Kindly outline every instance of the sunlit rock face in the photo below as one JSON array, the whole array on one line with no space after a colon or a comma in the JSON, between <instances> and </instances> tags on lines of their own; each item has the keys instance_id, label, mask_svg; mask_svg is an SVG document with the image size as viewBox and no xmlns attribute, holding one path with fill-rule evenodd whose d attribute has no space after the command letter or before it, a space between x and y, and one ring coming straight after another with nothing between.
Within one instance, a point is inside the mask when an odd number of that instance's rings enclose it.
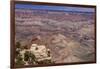
<instances>
[{"instance_id":1,"label":"sunlit rock face","mask_svg":"<svg viewBox=\"0 0 100 69\"><path fill-rule=\"evenodd\" d=\"M48 52L51 51L45 47L47 46L43 45L32 44L32 45L30 49L31 53L34 54L37 60L37 61L50 60L51 59L51 55L50 57Z\"/></svg>"}]
</instances>

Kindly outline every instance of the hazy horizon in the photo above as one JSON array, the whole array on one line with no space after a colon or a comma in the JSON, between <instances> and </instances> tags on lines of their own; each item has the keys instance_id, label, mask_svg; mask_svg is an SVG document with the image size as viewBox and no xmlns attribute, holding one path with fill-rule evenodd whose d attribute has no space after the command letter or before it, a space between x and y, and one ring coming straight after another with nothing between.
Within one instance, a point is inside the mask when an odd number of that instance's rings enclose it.
<instances>
[{"instance_id":1,"label":"hazy horizon","mask_svg":"<svg viewBox=\"0 0 100 69\"><path fill-rule=\"evenodd\" d=\"M78 12L95 12L95 9L93 8L86 8L80 7L76 7L62 6L53 6L43 5L39 5L25 4L16 4L15 7L15 9L30 9L41 10L45 10L58 11L70 11L75 12L73 11Z\"/></svg>"}]
</instances>

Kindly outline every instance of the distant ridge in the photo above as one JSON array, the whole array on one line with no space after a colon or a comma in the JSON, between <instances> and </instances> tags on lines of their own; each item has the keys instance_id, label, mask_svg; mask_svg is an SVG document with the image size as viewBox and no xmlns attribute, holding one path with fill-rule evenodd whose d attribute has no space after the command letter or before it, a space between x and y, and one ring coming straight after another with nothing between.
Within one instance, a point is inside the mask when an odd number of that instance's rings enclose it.
<instances>
[{"instance_id":1,"label":"distant ridge","mask_svg":"<svg viewBox=\"0 0 100 69\"><path fill-rule=\"evenodd\" d=\"M77 12L75 11L82 12L95 12L95 9L93 8L88 8L82 7L78 7L64 6L54 6L50 5L52 6L46 5L39 5L25 4L17 4L16 3L15 8L19 8L24 9L22 8L26 9L30 8L31 9L35 9L46 10L59 11L72 11Z\"/></svg>"},{"instance_id":2,"label":"distant ridge","mask_svg":"<svg viewBox=\"0 0 100 69\"><path fill-rule=\"evenodd\" d=\"M43 9L36 9L26 8L28 9L24 8L15 8L17 9L30 10L37 10L42 11L40 10L45 11L50 11L57 12L61 12L74 13L93 13L95 12L91 12L87 11L89 12L81 11L70 11L58 10L49 10L45 9L47 10Z\"/></svg>"}]
</instances>

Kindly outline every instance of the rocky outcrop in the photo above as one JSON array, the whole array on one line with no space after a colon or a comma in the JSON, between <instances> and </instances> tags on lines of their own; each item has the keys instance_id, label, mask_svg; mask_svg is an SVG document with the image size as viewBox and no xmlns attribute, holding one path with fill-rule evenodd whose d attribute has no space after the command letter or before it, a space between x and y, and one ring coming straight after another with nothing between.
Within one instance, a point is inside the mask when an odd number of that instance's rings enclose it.
<instances>
[{"instance_id":1,"label":"rocky outcrop","mask_svg":"<svg viewBox=\"0 0 100 69\"><path fill-rule=\"evenodd\" d=\"M36 58L38 62L41 61L47 60L51 60L51 58L52 58L50 53L50 49L47 49L45 45L41 45L33 44L32 45L30 49L30 52L35 55Z\"/></svg>"},{"instance_id":2,"label":"rocky outcrop","mask_svg":"<svg viewBox=\"0 0 100 69\"><path fill-rule=\"evenodd\" d=\"M45 45L42 45L32 44L30 48L29 49L25 49L21 50L22 49L18 48L17 47L16 52L18 49L19 53L16 57L18 57L15 59L15 63L19 64L17 63L21 64L19 63L23 64L22 63L25 65L34 64L48 64L53 62L52 59L50 51L50 49L47 49Z\"/></svg>"}]
</instances>

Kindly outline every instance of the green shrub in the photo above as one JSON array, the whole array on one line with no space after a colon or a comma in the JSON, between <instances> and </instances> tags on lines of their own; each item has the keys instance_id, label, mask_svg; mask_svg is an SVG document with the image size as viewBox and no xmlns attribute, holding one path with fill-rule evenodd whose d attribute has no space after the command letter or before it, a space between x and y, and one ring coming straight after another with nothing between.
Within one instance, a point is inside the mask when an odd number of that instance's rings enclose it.
<instances>
[{"instance_id":1,"label":"green shrub","mask_svg":"<svg viewBox=\"0 0 100 69\"><path fill-rule=\"evenodd\" d=\"M24 60L27 61L29 60L30 56L30 52L26 51L24 54Z\"/></svg>"},{"instance_id":2,"label":"green shrub","mask_svg":"<svg viewBox=\"0 0 100 69\"><path fill-rule=\"evenodd\" d=\"M24 55L24 61L28 61L30 65L31 64L32 64L36 63L36 59L34 55L35 54L30 53L32 52L26 51Z\"/></svg>"},{"instance_id":3,"label":"green shrub","mask_svg":"<svg viewBox=\"0 0 100 69\"><path fill-rule=\"evenodd\" d=\"M16 60L15 64L18 65L24 65L25 64L22 57L21 56L17 56L16 59Z\"/></svg>"},{"instance_id":4,"label":"green shrub","mask_svg":"<svg viewBox=\"0 0 100 69\"><path fill-rule=\"evenodd\" d=\"M54 63L50 60L42 60L44 61L39 61L38 64L49 64Z\"/></svg>"},{"instance_id":5,"label":"green shrub","mask_svg":"<svg viewBox=\"0 0 100 69\"><path fill-rule=\"evenodd\" d=\"M21 47L21 43L20 42L16 42L16 48L20 48Z\"/></svg>"}]
</instances>

